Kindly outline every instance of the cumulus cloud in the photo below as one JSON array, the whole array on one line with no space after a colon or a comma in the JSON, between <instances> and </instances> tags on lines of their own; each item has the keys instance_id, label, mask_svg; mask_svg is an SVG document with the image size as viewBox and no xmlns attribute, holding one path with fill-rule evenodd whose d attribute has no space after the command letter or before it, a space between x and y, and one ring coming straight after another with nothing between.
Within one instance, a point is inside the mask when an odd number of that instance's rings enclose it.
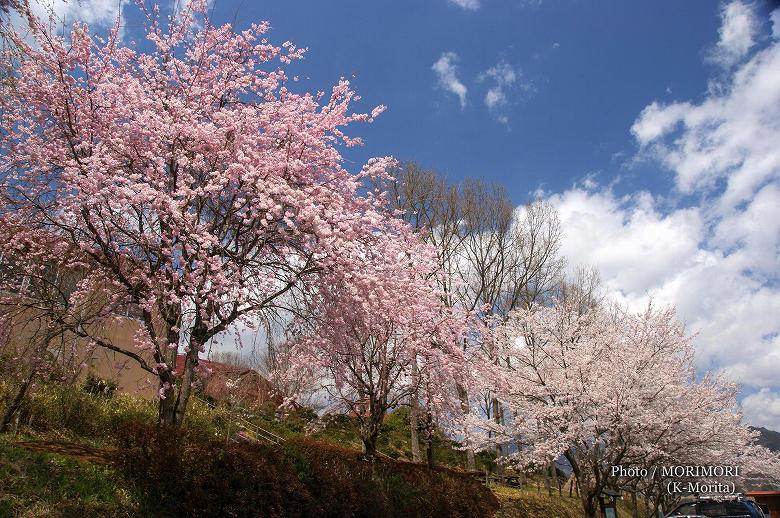
<instances>
[{"instance_id":1,"label":"cumulus cloud","mask_svg":"<svg viewBox=\"0 0 780 518\"><path fill-rule=\"evenodd\" d=\"M743 410L746 414L753 416L753 424L757 426L762 426L771 429L780 430L780 393L772 391L768 389L763 389L758 392L745 397L742 402Z\"/></svg>"},{"instance_id":2,"label":"cumulus cloud","mask_svg":"<svg viewBox=\"0 0 780 518\"><path fill-rule=\"evenodd\" d=\"M480 5L480 0L449 0L449 2L467 10L475 10L479 9Z\"/></svg>"},{"instance_id":3,"label":"cumulus cloud","mask_svg":"<svg viewBox=\"0 0 780 518\"><path fill-rule=\"evenodd\" d=\"M643 192L619 199L607 189L591 191L581 188L575 188L549 198L557 206L566 234L562 252L573 264L590 264L598 266L610 292L625 302L639 301L672 278L679 266L695 262L703 226L701 215L697 209L683 209L664 216L655 207L655 201L649 193Z\"/></svg>"},{"instance_id":4,"label":"cumulus cloud","mask_svg":"<svg viewBox=\"0 0 780 518\"><path fill-rule=\"evenodd\" d=\"M122 14L123 10L129 3L125 0L30 0L30 6L31 12L54 29L69 28L74 22L79 21L86 23L93 29L106 29L113 26ZM10 23L20 34L28 36L29 27L26 18L22 18L18 12L12 11L9 19ZM120 27L120 39L125 35ZM34 44L30 36L29 43Z\"/></svg>"},{"instance_id":5,"label":"cumulus cloud","mask_svg":"<svg viewBox=\"0 0 780 518\"><path fill-rule=\"evenodd\" d=\"M53 16L55 23L64 23L68 25L78 20L88 24L106 28L114 24L119 16L126 2L119 0L83 0L79 1L67 0L34 0L29 3L33 13L44 19Z\"/></svg>"},{"instance_id":6,"label":"cumulus cloud","mask_svg":"<svg viewBox=\"0 0 780 518\"><path fill-rule=\"evenodd\" d=\"M780 44L775 40L769 47L759 52L743 65L725 82L712 87L706 99L699 104L685 103L660 104L656 102L646 107L632 127L632 131L648 157L659 161L674 173L680 190L687 194L699 189L710 190L720 182L726 182L726 191L721 200L721 210L726 211L751 197L755 191L768 181L777 180L780 169L780 114Z\"/></svg>"},{"instance_id":7,"label":"cumulus cloud","mask_svg":"<svg viewBox=\"0 0 780 518\"><path fill-rule=\"evenodd\" d=\"M756 17L751 6L740 0L736 0L722 6L721 19L722 23L719 32L719 41L711 53L710 60L725 67L730 67L741 60L755 44L759 25Z\"/></svg>"},{"instance_id":8,"label":"cumulus cloud","mask_svg":"<svg viewBox=\"0 0 780 518\"><path fill-rule=\"evenodd\" d=\"M772 25L772 35L774 39L780 39L780 8L773 10L770 16L771 21Z\"/></svg>"},{"instance_id":9,"label":"cumulus cloud","mask_svg":"<svg viewBox=\"0 0 780 518\"><path fill-rule=\"evenodd\" d=\"M459 79L457 73L457 66L458 56L453 52L444 52L436 62L432 65L432 69L436 74L439 87L457 96L460 102L461 108L464 108L466 104L467 88Z\"/></svg>"},{"instance_id":10,"label":"cumulus cloud","mask_svg":"<svg viewBox=\"0 0 780 518\"><path fill-rule=\"evenodd\" d=\"M651 103L640 113L631 130L639 149L637 159L660 165L675 177L673 193L638 192L623 196L590 181L549 197L559 210L566 237L562 249L572 265L591 264L599 268L610 295L637 310L653 299L659 304L674 304L691 332L696 332L697 360L701 368L722 370L754 394L744 397L743 408L750 422L780 429L780 319L780 195L780 43L776 36L762 49L732 68L728 76L712 83L705 98L699 102ZM737 17L745 15L730 3L724 10L721 41L737 41ZM668 205L675 199L684 200L677 205Z\"/></svg>"},{"instance_id":11,"label":"cumulus cloud","mask_svg":"<svg viewBox=\"0 0 780 518\"><path fill-rule=\"evenodd\" d=\"M589 190L580 186L549 197L559 211L565 235L562 251L572 265L589 264L598 266L610 297L639 311L651 300L658 304L675 305L690 331L699 333L696 339L699 367L723 369L736 381L755 387L780 385L775 375L780 369L780 324L775 317L780 311L780 290L775 286L778 267L780 192L774 186L760 193L744 212L722 219L711 219L709 204L666 211L660 210L661 200L645 191L618 198L608 188ZM760 225L749 225L754 220L760 220Z\"/></svg>"}]
</instances>

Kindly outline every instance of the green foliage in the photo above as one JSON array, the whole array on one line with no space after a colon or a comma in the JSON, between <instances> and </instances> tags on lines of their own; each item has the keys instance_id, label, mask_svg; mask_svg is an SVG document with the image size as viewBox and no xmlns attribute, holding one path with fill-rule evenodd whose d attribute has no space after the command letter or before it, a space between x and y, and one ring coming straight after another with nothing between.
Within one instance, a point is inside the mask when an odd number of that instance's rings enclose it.
<instances>
[{"instance_id":1,"label":"green foliage","mask_svg":"<svg viewBox=\"0 0 780 518\"><path fill-rule=\"evenodd\" d=\"M91 395L99 396L112 397L117 388L117 383L113 381L100 378L95 376L90 373L85 380L83 386L84 390Z\"/></svg>"}]
</instances>

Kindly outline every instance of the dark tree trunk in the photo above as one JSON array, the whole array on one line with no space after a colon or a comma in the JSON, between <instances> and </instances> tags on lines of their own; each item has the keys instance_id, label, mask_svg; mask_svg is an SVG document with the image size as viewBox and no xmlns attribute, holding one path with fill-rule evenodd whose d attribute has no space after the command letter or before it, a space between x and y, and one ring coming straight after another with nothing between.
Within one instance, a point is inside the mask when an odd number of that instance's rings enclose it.
<instances>
[{"instance_id":1,"label":"dark tree trunk","mask_svg":"<svg viewBox=\"0 0 780 518\"><path fill-rule=\"evenodd\" d=\"M421 459L420 455L419 432L419 402L416 389L411 395L409 419L410 429L410 434L412 461L418 463ZM419 376L416 362L412 362L412 373L413 383L416 384Z\"/></svg>"},{"instance_id":2,"label":"dark tree trunk","mask_svg":"<svg viewBox=\"0 0 780 518\"><path fill-rule=\"evenodd\" d=\"M494 422L499 425L503 423L503 414L500 403L497 398L493 397L491 401L491 404ZM495 448L496 456L496 470L500 481L503 481L504 468L500 461L504 454L503 447L498 443ZM546 478L548 485L549 487L549 480Z\"/></svg>"},{"instance_id":3,"label":"dark tree trunk","mask_svg":"<svg viewBox=\"0 0 780 518\"><path fill-rule=\"evenodd\" d=\"M562 491L557 474L557 470L555 461L551 461L549 468L549 471L551 479L551 484L553 489L557 488L560 497Z\"/></svg>"},{"instance_id":4,"label":"dark tree trunk","mask_svg":"<svg viewBox=\"0 0 780 518\"><path fill-rule=\"evenodd\" d=\"M16 393L6 410L0 423L0 433L4 433L7 429L21 405L29 389L42 366L44 356L51 340L61 332L58 328L57 332L49 328L43 340L37 344L34 358L28 375L22 383Z\"/></svg>"},{"instance_id":5,"label":"dark tree trunk","mask_svg":"<svg viewBox=\"0 0 780 518\"><path fill-rule=\"evenodd\" d=\"M369 461L374 462L377 455L377 445L378 437L380 432L386 409L382 402L369 397L368 415L364 417L361 426L361 438L363 445L363 451L365 456Z\"/></svg>"},{"instance_id":6,"label":"dark tree trunk","mask_svg":"<svg viewBox=\"0 0 780 518\"><path fill-rule=\"evenodd\" d=\"M470 408L467 389L458 383L456 387L459 397L461 406L461 410L465 416L470 412ZM469 447L466 451L466 469L469 471L476 471L475 453L473 449Z\"/></svg>"},{"instance_id":7,"label":"dark tree trunk","mask_svg":"<svg viewBox=\"0 0 780 518\"><path fill-rule=\"evenodd\" d=\"M375 459L377 452L377 437L373 435L370 435L362 438L363 447L363 451L367 459Z\"/></svg>"},{"instance_id":8,"label":"dark tree trunk","mask_svg":"<svg viewBox=\"0 0 780 518\"><path fill-rule=\"evenodd\" d=\"M198 362L198 353L197 342L191 342L189 351L185 359L184 371L182 375L178 396L176 400L174 419L174 426L181 426L184 420L185 415L189 399L191 394L192 384L194 380L195 367Z\"/></svg>"},{"instance_id":9,"label":"dark tree trunk","mask_svg":"<svg viewBox=\"0 0 780 518\"><path fill-rule=\"evenodd\" d=\"M600 513L598 507L598 502L596 497L588 492L582 491L581 492L582 497L581 497L583 508L584 518L600 518Z\"/></svg>"},{"instance_id":10,"label":"dark tree trunk","mask_svg":"<svg viewBox=\"0 0 780 518\"><path fill-rule=\"evenodd\" d=\"M426 454L427 464L429 468L433 468L435 463L434 457L433 444L434 429L432 415L429 411L426 416Z\"/></svg>"}]
</instances>

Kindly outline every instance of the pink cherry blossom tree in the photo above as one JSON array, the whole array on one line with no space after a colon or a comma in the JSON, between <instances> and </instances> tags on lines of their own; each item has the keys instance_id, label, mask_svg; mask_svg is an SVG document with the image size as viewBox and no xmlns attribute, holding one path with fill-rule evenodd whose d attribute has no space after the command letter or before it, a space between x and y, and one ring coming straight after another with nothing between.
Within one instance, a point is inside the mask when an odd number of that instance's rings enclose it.
<instances>
[{"instance_id":1,"label":"pink cherry blossom tree","mask_svg":"<svg viewBox=\"0 0 780 518\"><path fill-rule=\"evenodd\" d=\"M463 380L467 373L460 346L466 323L464 316L443 307L435 278L435 250L424 243L401 221L388 221L387 227L354 251L363 268L351 271L331 270L326 280L310 302L310 317L302 334L290 347L291 368L294 373L306 371L319 380L320 386L337 405L348 410L359 421L361 436L366 456L372 459L376 454L376 443L386 412L407 402L412 393L422 394L428 408L437 415L451 415L460 408L453 382ZM415 370L426 373L424 377L411 375Z\"/></svg>"},{"instance_id":2,"label":"pink cherry blossom tree","mask_svg":"<svg viewBox=\"0 0 780 518\"><path fill-rule=\"evenodd\" d=\"M13 63L13 89L0 102L3 114L0 141L0 216L12 225L28 228L22 237L29 242L57 239L48 249L52 260L63 247L80 251L89 271L120 287L117 302L140 305L144 320L135 342L143 354L135 358L159 377L160 422L179 425L185 416L195 366L206 343L238 324L252 326L253 317L283 305L288 294L322 287L321 270L349 272L363 268L358 251L383 223L382 197L361 190L364 180L385 170L388 159L371 160L358 175L345 171L338 146L361 144L343 132L349 122L370 121L382 111L382 106L365 115L349 111L355 96L347 81L341 80L329 94L296 93L285 70L290 63L303 57L304 51L288 41L277 47L267 40L268 23L255 24L237 33L229 24L214 26L207 17L205 0L194 0L164 22L157 7L148 10L139 2L145 21L146 51L121 43L118 23L104 41L77 22L67 36L54 35L40 21L30 18L31 44L15 33L3 59ZM186 355L183 373L177 377L174 369L177 353Z\"/></svg>"},{"instance_id":3,"label":"pink cherry blossom tree","mask_svg":"<svg viewBox=\"0 0 780 518\"><path fill-rule=\"evenodd\" d=\"M662 493L658 478L664 465L738 465L746 474L754 470L777 474L778 456L753 444L753 435L743 423L735 401L736 388L721 377L713 375L696 376L692 338L686 335L672 308L658 310L651 307L639 315L621 309L598 307L585 311L573 305L560 304L555 307L536 307L513 313L496 337L497 346L511 361L512 369L506 371L498 395L514 417L506 427L493 427L496 434L504 440L516 439L520 447L511 460L523 466L542 465L562 455L568 460L578 483L585 517L598 517L597 500L603 488L643 488L646 496L658 502ZM639 481L614 474L612 466L642 467L658 474L656 478Z\"/></svg>"}]
</instances>

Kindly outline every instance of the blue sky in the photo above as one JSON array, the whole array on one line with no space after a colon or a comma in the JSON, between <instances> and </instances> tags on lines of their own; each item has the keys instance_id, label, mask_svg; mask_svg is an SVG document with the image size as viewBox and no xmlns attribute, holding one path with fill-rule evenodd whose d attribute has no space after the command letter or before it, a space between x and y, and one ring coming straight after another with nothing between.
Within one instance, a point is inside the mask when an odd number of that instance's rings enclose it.
<instances>
[{"instance_id":1,"label":"blue sky","mask_svg":"<svg viewBox=\"0 0 780 518\"><path fill-rule=\"evenodd\" d=\"M608 296L636 310L649 303L674 305L690 331L695 333L699 367L723 372L742 387L742 407L749 422L780 430L780 135L780 9L776 0L684 0L643 2L566 0L440 0L263 2L214 0L214 21L235 21L238 28L266 19L273 25L269 38L277 44L289 39L310 49L307 57L289 70L304 79L295 87L312 91L328 88L343 76L353 81L365 112L382 103L389 109L372 124L350 128L350 135L364 137L364 148L344 150L348 168L356 172L368 157L391 155L439 170L454 180L476 175L505 184L517 205L540 196L557 208L564 232L562 251L572 269L582 264L599 268ZM119 12L117 0L54 1L54 12L67 19L79 18L95 26L108 26ZM133 8L122 7L127 39L134 37L138 17Z\"/></svg>"},{"instance_id":2,"label":"blue sky","mask_svg":"<svg viewBox=\"0 0 780 518\"><path fill-rule=\"evenodd\" d=\"M539 185L554 192L567 188L577 178L597 171L605 180L619 174L626 178L626 189L667 184L659 174L649 178L640 171L626 171L622 164L637 150L628 130L641 109L653 99L698 98L705 88L710 66L701 59L703 52L717 41L718 7L712 1L660 2L647 3L563 1L552 2L486 1L477 10L465 9L446 0L361 2L357 1L324 2L316 1L242 3L217 0L214 17L239 21L269 20L274 28L270 37L309 47L307 58L299 64L304 88L323 88L343 75L351 79L366 104L386 104L389 110L370 127L357 130L366 137L366 147L355 154L357 162L373 154L416 160L456 179L478 175L507 184L514 201L523 202ZM458 97L440 87L432 66L445 53L454 53L457 79L466 87L466 105L462 108ZM495 65L505 65L515 73L515 82L504 88L506 103L491 110L485 105L485 96L496 80L479 78Z\"/></svg>"}]
</instances>

